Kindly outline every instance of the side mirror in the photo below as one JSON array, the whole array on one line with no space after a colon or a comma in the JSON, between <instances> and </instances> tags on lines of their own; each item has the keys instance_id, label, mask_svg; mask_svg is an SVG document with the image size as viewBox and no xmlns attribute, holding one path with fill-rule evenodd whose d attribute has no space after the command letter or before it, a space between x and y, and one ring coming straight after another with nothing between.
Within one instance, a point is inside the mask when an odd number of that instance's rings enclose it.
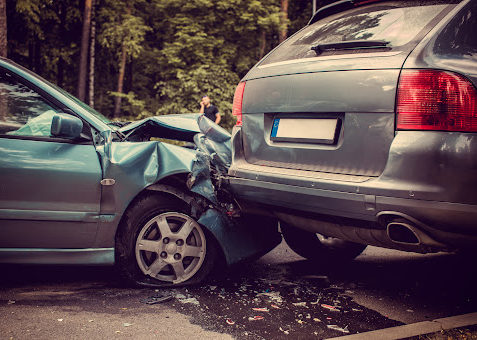
<instances>
[{"instance_id":1,"label":"side mirror","mask_svg":"<svg viewBox=\"0 0 477 340\"><path fill-rule=\"evenodd\" d=\"M74 116L67 114L62 113L58 113L53 116L51 126L51 135L54 137L58 137L70 139L75 139L80 137L81 132L83 128L83 124L82 120Z\"/></svg>"}]
</instances>

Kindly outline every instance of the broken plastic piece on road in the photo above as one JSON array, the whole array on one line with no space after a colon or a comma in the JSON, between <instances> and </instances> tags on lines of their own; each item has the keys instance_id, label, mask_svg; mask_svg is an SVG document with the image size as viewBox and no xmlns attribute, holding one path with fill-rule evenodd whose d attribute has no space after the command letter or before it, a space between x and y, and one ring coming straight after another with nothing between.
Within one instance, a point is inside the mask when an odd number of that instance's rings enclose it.
<instances>
[{"instance_id":1,"label":"broken plastic piece on road","mask_svg":"<svg viewBox=\"0 0 477 340\"><path fill-rule=\"evenodd\" d=\"M170 300L174 298L173 297L172 295L159 295L155 296L152 296L142 300L143 302L150 305L165 302Z\"/></svg>"},{"instance_id":2,"label":"broken plastic piece on road","mask_svg":"<svg viewBox=\"0 0 477 340\"><path fill-rule=\"evenodd\" d=\"M347 326L343 328L340 327L336 325L327 325L327 328L338 331L345 333L349 333L348 326Z\"/></svg>"},{"instance_id":3,"label":"broken plastic piece on road","mask_svg":"<svg viewBox=\"0 0 477 340\"><path fill-rule=\"evenodd\" d=\"M320 303L321 297L320 297L318 298L317 299L317 300L313 302L310 302L310 304L315 305Z\"/></svg>"},{"instance_id":4,"label":"broken plastic piece on road","mask_svg":"<svg viewBox=\"0 0 477 340\"><path fill-rule=\"evenodd\" d=\"M262 312L269 312L269 309L267 308L252 308L252 310Z\"/></svg>"},{"instance_id":5,"label":"broken plastic piece on road","mask_svg":"<svg viewBox=\"0 0 477 340\"><path fill-rule=\"evenodd\" d=\"M124 328L125 327L128 327L134 325L131 323L123 323Z\"/></svg>"},{"instance_id":6,"label":"broken plastic piece on road","mask_svg":"<svg viewBox=\"0 0 477 340\"><path fill-rule=\"evenodd\" d=\"M331 311L337 312L341 311L339 309L333 306L325 304L321 304L321 308L322 307Z\"/></svg>"},{"instance_id":7,"label":"broken plastic piece on road","mask_svg":"<svg viewBox=\"0 0 477 340\"><path fill-rule=\"evenodd\" d=\"M230 325L234 325L236 323L230 319L226 319L226 323Z\"/></svg>"},{"instance_id":8,"label":"broken plastic piece on road","mask_svg":"<svg viewBox=\"0 0 477 340\"><path fill-rule=\"evenodd\" d=\"M295 303L291 303L295 306L300 307L306 307L306 302L299 302Z\"/></svg>"},{"instance_id":9,"label":"broken plastic piece on road","mask_svg":"<svg viewBox=\"0 0 477 340\"><path fill-rule=\"evenodd\" d=\"M57 321L62 322L63 321L62 317L61 319L57 319Z\"/></svg>"},{"instance_id":10,"label":"broken plastic piece on road","mask_svg":"<svg viewBox=\"0 0 477 340\"><path fill-rule=\"evenodd\" d=\"M9 305L14 304L17 302L13 300L8 300L7 304Z\"/></svg>"},{"instance_id":11,"label":"broken plastic piece on road","mask_svg":"<svg viewBox=\"0 0 477 340\"><path fill-rule=\"evenodd\" d=\"M263 318L265 317L261 316L256 315L258 316L250 317L247 319L250 321L255 321L265 319Z\"/></svg>"},{"instance_id":12,"label":"broken plastic piece on road","mask_svg":"<svg viewBox=\"0 0 477 340\"><path fill-rule=\"evenodd\" d=\"M290 334L289 333L289 330L285 330L281 327L278 329L281 331L286 335Z\"/></svg>"},{"instance_id":13,"label":"broken plastic piece on road","mask_svg":"<svg viewBox=\"0 0 477 340\"><path fill-rule=\"evenodd\" d=\"M194 297L190 297L190 298L179 299L179 303L180 302L184 304L190 303L196 305L200 305L199 301L195 298ZM220 295L219 296L220 298Z\"/></svg>"}]
</instances>

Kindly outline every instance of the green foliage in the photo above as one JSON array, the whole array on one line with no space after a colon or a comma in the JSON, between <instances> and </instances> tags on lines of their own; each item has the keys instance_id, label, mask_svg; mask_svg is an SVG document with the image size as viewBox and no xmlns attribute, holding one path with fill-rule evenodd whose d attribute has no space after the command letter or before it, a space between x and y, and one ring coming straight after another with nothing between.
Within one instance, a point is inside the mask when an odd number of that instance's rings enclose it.
<instances>
[{"instance_id":1,"label":"green foliage","mask_svg":"<svg viewBox=\"0 0 477 340\"><path fill-rule=\"evenodd\" d=\"M275 47L280 26L280 0L131 0L126 2L113 0L95 0L97 39L95 81L95 108L107 116L112 114L115 96L122 96L122 117L130 119L143 118L152 115L198 112L201 97L207 94L223 115L221 125L230 129L235 120L231 115L233 96L237 83L258 60L261 54ZM84 0L7 0L9 45L9 54L11 58L74 93L77 79L83 7ZM311 0L290 0L290 32L305 24L311 15ZM119 59L124 48L128 57L123 94L116 93Z\"/></svg>"}]
</instances>

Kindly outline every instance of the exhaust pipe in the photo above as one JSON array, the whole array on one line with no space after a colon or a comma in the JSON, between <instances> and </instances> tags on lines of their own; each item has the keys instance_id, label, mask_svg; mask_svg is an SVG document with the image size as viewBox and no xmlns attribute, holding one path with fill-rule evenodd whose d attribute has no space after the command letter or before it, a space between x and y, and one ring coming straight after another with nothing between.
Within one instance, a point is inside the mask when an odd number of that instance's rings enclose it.
<instances>
[{"instance_id":1,"label":"exhaust pipe","mask_svg":"<svg viewBox=\"0 0 477 340\"><path fill-rule=\"evenodd\" d=\"M416 246L427 246L441 248L445 248L445 245L435 240L429 236L419 228L407 220L399 218L394 220L387 224L386 229L387 234L390 240L398 244Z\"/></svg>"},{"instance_id":2,"label":"exhaust pipe","mask_svg":"<svg viewBox=\"0 0 477 340\"><path fill-rule=\"evenodd\" d=\"M364 228L356 226L332 223L321 220L317 220L306 217L288 214L283 212L273 211L280 221L307 231L358 243L394 249L424 253L435 252L449 249L449 247L435 240L429 236L415 223L403 218L394 216L387 215L389 222L385 223L383 227L378 229L372 228Z\"/></svg>"},{"instance_id":3,"label":"exhaust pipe","mask_svg":"<svg viewBox=\"0 0 477 340\"><path fill-rule=\"evenodd\" d=\"M391 222L387 226L387 234L390 239L394 242L401 244L420 245L421 241L418 236L414 231L412 226L404 221L398 221L400 220Z\"/></svg>"}]
</instances>

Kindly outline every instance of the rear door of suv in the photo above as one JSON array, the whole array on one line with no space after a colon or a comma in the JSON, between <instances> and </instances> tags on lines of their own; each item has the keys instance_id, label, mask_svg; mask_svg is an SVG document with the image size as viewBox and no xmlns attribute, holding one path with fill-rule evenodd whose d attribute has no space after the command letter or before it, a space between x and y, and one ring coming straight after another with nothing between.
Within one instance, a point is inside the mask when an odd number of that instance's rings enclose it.
<instances>
[{"instance_id":1,"label":"rear door of suv","mask_svg":"<svg viewBox=\"0 0 477 340\"><path fill-rule=\"evenodd\" d=\"M279 46L254 67L243 80L242 125L243 163L231 166L234 175L239 167L271 167L283 172L297 170L307 171L315 176L327 178L354 181L363 181L380 175L384 169L395 131L395 102L397 85L401 69L409 54L430 30L455 7L455 1L380 1L361 5L350 2L343 2L344 9L331 6L317 15L311 23Z\"/></svg>"}]
</instances>

